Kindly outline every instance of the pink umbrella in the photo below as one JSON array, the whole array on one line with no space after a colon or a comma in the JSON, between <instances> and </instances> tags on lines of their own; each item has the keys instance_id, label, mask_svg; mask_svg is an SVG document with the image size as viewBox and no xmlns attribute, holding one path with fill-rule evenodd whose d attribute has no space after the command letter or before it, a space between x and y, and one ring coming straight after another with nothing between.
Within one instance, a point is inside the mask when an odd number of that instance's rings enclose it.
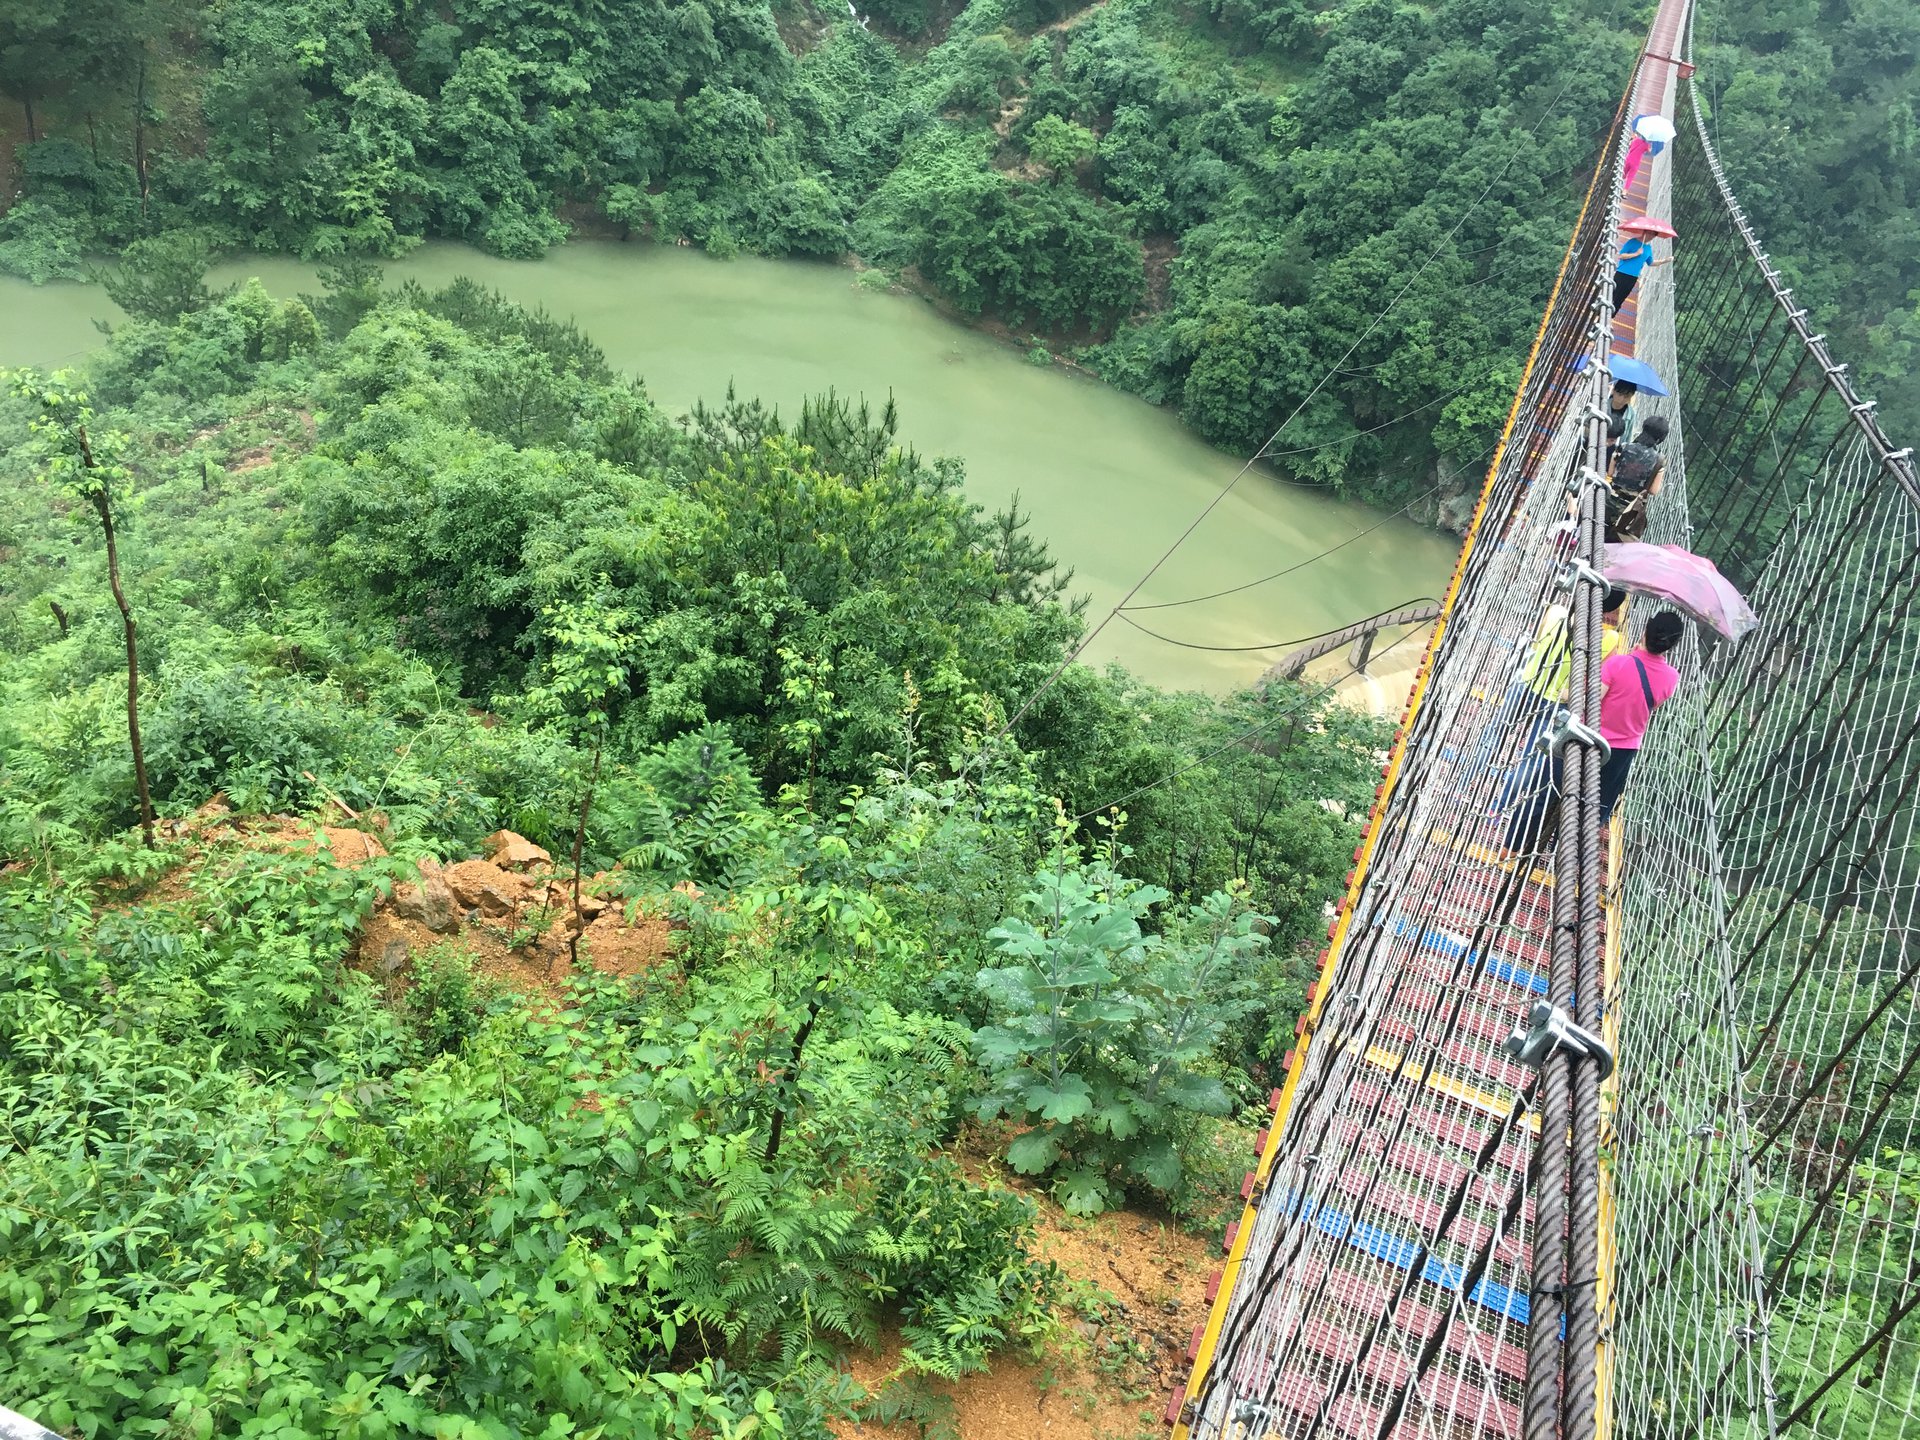
<instances>
[{"instance_id":1,"label":"pink umbrella","mask_svg":"<svg viewBox=\"0 0 1920 1440\"><path fill-rule=\"evenodd\" d=\"M1623 220L1618 227L1621 234L1635 234L1658 238L1677 239L1677 232L1667 220L1649 216L1641 216Z\"/></svg>"},{"instance_id":2,"label":"pink umbrella","mask_svg":"<svg viewBox=\"0 0 1920 1440\"><path fill-rule=\"evenodd\" d=\"M1625 590L1660 597L1735 641L1760 624L1747 602L1710 560L1678 546L1623 542L1604 546L1603 574L1610 583Z\"/></svg>"}]
</instances>

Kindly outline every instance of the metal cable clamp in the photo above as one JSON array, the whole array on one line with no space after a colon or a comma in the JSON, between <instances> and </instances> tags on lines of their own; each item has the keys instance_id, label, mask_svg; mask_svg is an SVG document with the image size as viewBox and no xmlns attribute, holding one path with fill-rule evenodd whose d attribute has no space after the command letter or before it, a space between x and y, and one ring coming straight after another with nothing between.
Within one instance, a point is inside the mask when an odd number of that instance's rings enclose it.
<instances>
[{"instance_id":1,"label":"metal cable clamp","mask_svg":"<svg viewBox=\"0 0 1920 1440\"><path fill-rule=\"evenodd\" d=\"M1603 764L1611 759L1611 746L1594 727L1573 718L1568 710L1563 707L1556 711L1551 724L1535 739L1535 748L1538 754L1557 758L1568 743L1580 743L1597 749Z\"/></svg>"},{"instance_id":2,"label":"metal cable clamp","mask_svg":"<svg viewBox=\"0 0 1920 1440\"><path fill-rule=\"evenodd\" d=\"M1579 1026L1559 1007L1542 1000L1532 1007L1529 1029L1517 1026L1503 1045L1504 1051L1524 1065L1540 1068L1549 1056L1560 1049L1593 1059L1598 1067L1600 1080L1604 1082L1615 1070L1614 1054L1601 1037Z\"/></svg>"},{"instance_id":3,"label":"metal cable clamp","mask_svg":"<svg viewBox=\"0 0 1920 1440\"><path fill-rule=\"evenodd\" d=\"M1601 573L1583 559L1576 557L1568 560L1556 580L1557 588L1570 592L1581 582L1589 583L1603 590L1609 589L1609 583Z\"/></svg>"},{"instance_id":4,"label":"metal cable clamp","mask_svg":"<svg viewBox=\"0 0 1920 1440\"><path fill-rule=\"evenodd\" d=\"M1596 487L1607 491L1611 488L1607 479L1602 473L1590 466L1583 465L1567 479L1567 488L1569 496L1578 497L1584 488Z\"/></svg>"}]
</instances>

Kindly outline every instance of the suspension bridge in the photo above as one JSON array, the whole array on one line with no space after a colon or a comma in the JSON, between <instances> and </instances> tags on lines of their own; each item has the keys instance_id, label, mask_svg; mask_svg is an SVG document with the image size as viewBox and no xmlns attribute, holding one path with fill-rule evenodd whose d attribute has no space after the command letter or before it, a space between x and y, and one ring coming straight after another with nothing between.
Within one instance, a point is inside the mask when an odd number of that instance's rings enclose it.
<instances>
[{"instance_id":1,"label":"suspension bridge","mask_svg":"<svg viewBox=\"0 0 1920 1440\"><path fill-rule=\"evenodd\" d=\"M1187 1384L1166 1410L1177 1440L1267 1437L1848 1437L1920 1436L1920 1151L1913 1145L1920 1046L1920 835L1920 482L1767 256L1716 155L1692 76L1689 0L1662 0L1604 146L1397 736L1243 1195ZM1667 479L1650 506L1647 539L1705 553L1747 594L1763 623L1737 645L1691 632L1672 656L1683 682L1656 722L1610 825L1599 821L1600 751L1577 722L1561 728L1559 811L1532 850L1509 851L1504 805L1523 741L1502 705L1510 677L1551 613L1571 647L1568 720L1598 717L1608 393L1615 356L1648 361L1676 393L1640 405L1669 419ZM1649 273L1616 314L1611 285L1623 221L1670 216L1681 236L1681 264ZM1644 114L1669 117L1678 132L1663 154L1631 163L1632 122ZM1625 624L1636 635L1656 607L1635 599Z\"/></svg>"}]
</instances>

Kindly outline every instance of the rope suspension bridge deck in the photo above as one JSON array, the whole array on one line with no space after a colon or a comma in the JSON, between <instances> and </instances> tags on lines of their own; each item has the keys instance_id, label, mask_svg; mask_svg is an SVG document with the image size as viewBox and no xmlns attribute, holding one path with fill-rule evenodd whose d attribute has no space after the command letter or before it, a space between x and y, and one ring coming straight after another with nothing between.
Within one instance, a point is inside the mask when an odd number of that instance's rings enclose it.
<instances>
[{"instance_id":1,"label":"rope suspension bridge deck","mask_svg":"<svg viewBox=\"0 0 1920 1440\"><path fill-rule=\"evenodd\" d=\"M1784 1350L1811 1357L1791 1386L1768 1357L1790 1269L1762 1240L1862 1245L1842 1203L1870 1146L1910 1154L1920 1042L1907 924L1920 910L1919 630L1899 607L1920 598L1920 489L1760 250L1694 110L1688 0L1662 0L1602 153L1394 745L1243 1195L1185 1390L1170 1398L1166 1419L1184 1437L1470 1437L1777 1435L1794 1428L1871 1439L1917 1433L1915 1333L1902 1325L1920 1305L1920 1185L1882 1187L1909 1233L1880 1245L1863 1300L1836 1320L1808 1301ZM1599 749L1577 723L1597 718L1608 397L1614 356L1646 359L1679 393L1638 404L1671 422L1667 483L1650 508L1650 539L1692 546L1756 589L1763 630L1736 647L1688 639L1677 653L1684 689L1610 829L1598 817ZM1571 656L1557 758L1558 814L1534 835L1513 819L1548 768L1526 745L1533 718L1508 684L1537 636L1556 633ZM1623 220L1676 213L1690 279L1653 269L1616 313L1611 288ZM1765 1004L1740 986L1784 926L1798 942L1798 979L1770 977ZM1654 114L1679 129L1664 153L1632 155L1634 122ZM1823 966L1856 994L1838 1024L1807 978ZM1743 746L1752 732L1799 761L1784 785ZM1817 1167L1787 1141L1812 1110L1827 1122ZM1823 641L1808 638L1836 584L1853 592ZM1843 1376L1875 1396L1868 1417L1831 1399ZM1878 1024L1873 1084L1853 1082L1861 1040ZM1797 1217L1790 1226L1762 1215L1768 1178ZM1690 518L1688 469L1706 470L1704 523ZM1832 954L1839 913L1872 944ZM1853 739L1851 771L1832 769L1841 736ZM1805 1041L1783 1067L1780 1036ZM1635 600L1630 630L1657 607Z\"/></svg>"}]
</instances>

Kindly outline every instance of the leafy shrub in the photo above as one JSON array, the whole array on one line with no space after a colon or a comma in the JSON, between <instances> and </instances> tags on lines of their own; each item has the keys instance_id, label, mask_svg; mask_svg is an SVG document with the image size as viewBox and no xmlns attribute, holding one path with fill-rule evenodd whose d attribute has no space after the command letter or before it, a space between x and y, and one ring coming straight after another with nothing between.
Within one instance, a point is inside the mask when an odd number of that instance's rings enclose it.
<instances>
[{"instance_id":1,"label":"leafy shrub","mask_svg":"<svg viewBox=\"0 0 1920 1440\"><path fill-rule=\"evenodd\" d=\"M1171 919L1164 937L1143 934L1140 922L1169 897L1165 891L1126 880L1105 864L1041 870L1020 908L992 933L1012 965L983 971L977 982L990 996L998 1022L981 1028L974 1039L988 1082L977 1113L987 1121L1006 1115L1029 1127L1008 1145L1008 1160L1021 1174L1051 1174L1063 1204L1072 1212L1098 1212L1120 1198L1116 1175L1131 1175L1167 1193L1181 1184L1180 1143L1188 1115L1227 1113L1231 1097L1206 1064L1229 1024L1250 1009L1247 975L1235 972L1266 940L1254 930L1255 916L1233 895L1219 891Z\"/></svg>"},{"instance_id":2,"label":"leafy shrub","mask_svg":"<svg viewBox=\"0 0 1920 1440\"><path fill-rule=\"evenodd\" d=\"M424 1054L429 1058L459 1050L477 1031L487 1009L486 995L475 979L471 965L457 949L442 945L433 947L414 960L404 1003L404 1016Z\"/></svg>"},{"instance_id":3,"label":"leafy shrub","mask_svg":"<svg viewBox=\"0 0 1920 1440\"><path fill-rule=\"evenodd\" d=\"M109 298L132 318L174 323L193 311L205 309L218 297L204 283L215 253L211 239L201 231L177 230L136 240L129 244L116 265L100 277Z\"/></svg>"},{"instance_id":4,"label":"leafy shrub","mask_svg":"<svg viewBox=\"0 0 1920 1440\"><path fill-rule=\"evenodd\" d=\"M77 279L83 277L83 241L80 227L70 218L41 203L27 199L13 206L0 220L0 272L22 276L37 285L56 279Z\"/></svg>"},{"instance_id":5,"label":"leafy shrub","mask_svg":"<svg viewBox=\"0 0 1920 1440\"><path fill-rule=\"evenodd\" d=\"M149 724L147 746L156 800L190 808L220 790L244 813L286 809L314 788L304 775L326 767L337 744L333 716L315 706L306 686L282 681L269 693L242 669L170 675Z\"/></svg>"}]
</instances>

